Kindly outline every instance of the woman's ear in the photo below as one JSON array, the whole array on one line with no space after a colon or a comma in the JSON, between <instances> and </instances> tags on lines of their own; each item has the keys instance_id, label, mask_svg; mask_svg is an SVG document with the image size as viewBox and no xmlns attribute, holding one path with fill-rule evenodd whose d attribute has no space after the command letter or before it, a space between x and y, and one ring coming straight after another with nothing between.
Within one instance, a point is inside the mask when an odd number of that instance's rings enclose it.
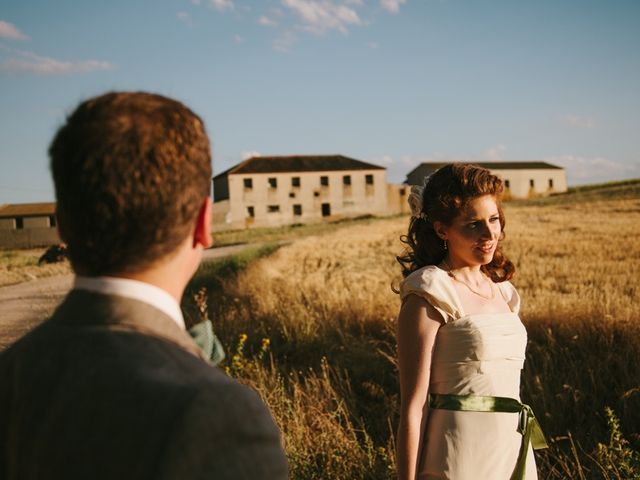
<instances>
[{"instance_id":1,"label":"woman's ear","mask_svg":"<svg viewBox=\"0 0 640 480\"><path fill-rule=\"evenodd\" d=\"M436 233L440 239L445 240L447 240L447 233L448 229L446 225L443 223L439 221L435 221L433 224L433 228Z\"/></svg>"}]
</instances>

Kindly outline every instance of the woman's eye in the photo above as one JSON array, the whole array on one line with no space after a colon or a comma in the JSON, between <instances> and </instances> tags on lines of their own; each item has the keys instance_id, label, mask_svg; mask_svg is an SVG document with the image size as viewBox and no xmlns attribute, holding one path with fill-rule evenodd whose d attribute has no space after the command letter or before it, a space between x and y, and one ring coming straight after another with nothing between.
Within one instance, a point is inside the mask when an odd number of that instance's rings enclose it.
<instances>
[{"instance_id":1,"label":"woman's eye","mask_svg":"<svg viewBox=\"0 0 640 480\"><path fill-rule=\"evenodd\" d=\"M491 217L491 222L495 222L494 223L498 221L499 221L499 217L493 217L492 219Z\"/></svg>"}]
</instances>

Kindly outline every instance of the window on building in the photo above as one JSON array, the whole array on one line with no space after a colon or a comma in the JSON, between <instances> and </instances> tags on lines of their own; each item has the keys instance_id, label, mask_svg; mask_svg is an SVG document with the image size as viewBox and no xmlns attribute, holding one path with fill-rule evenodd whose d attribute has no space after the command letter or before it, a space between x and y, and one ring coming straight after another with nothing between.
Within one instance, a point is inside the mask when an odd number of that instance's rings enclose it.
<instances>
[{"instance_id":1,"label":"window on building","mask_svg":"<svg viewBox=\"0 0 640 480\"><path fill-rule=\"evenodd\" d=\"M274 189L278 188L277 187L277 178L275 177L270 177L269 179L268 177L269 188Z\"/></svg>"},{"instance_id":2,"label":"window on building","mask_svg":"<svg viewBox=\"0 0 640 480\"><path fill-rule=\"evenodd\" d=\"M549 179L548 184L549 188L553 188L554 186L554 184L553 179Z\"/></svg>"},{"instance_id":3,"label":"window on building","mask_svg":"<svg viewBox=\"0 0 640 480\"><path fill-rule=\"evenodd\" d=\"M535 182L534 179L530 179L529 183L531 188L533 188L535 186Z\"/></svg>"},{"instance_id":4,"label":"window on building","mask_svg":"<svg viewBox=\"0 0 640 480\"><path fill-rule=\"evenodd\" d=\"M323 186L328 186L329 184L329 177L327 176L321 176L320 179L320 185Z\"/></svg>"},{"instance_id":5,"label":"window on building","mask_svg":"<svg viewBox=\"0 0 640 480\"><path fill-rule=\"evenodd\" d=\"M24 224L23 219L22 217L16 217L15 220L15 228L18 229L22 229L24 228Z\"/></svg>"},{"instance_id":6,"label":"window on building","mask_svg":"<svg viewBox=\"0 0 640 480\"><path fill-rule=\"evenodd\" d=\"M320 192L316 190L315 192L314 190L314 197L318 197L320 196Z\"/></svg>"},{"instance_id":7,"label":"window on building","mask_svg":"<svg viewBox=\"0 0 640 480\"><path fill-rule=\"evenodd\" d=\"M271 213L276 213L280 211L280 206L278 205L269 205L268 208L268 212Z\"/></svg>"},{"instance_id":8,"label":"window on building","mask_svg":"<svg viewBox=\"0 0 640 480\"><path fill-rule=\"evenodd\" d=\"M255 213L254 208L253 206L248 206L247 209L247 213L248 217L254 218L255 217Z\"/></svg>"},{"instance_id":9,"label":"window on building","mask_svg":"<svg viewBox=\"0 0 640 480\"><path fill-rule=\"evenodd\" d=\"M323 203L321 207L323 217L329 216L331 215L331 211L330 204L328 203Z\"/></svg>"},{"instance_id":10,"label":"window on building","mask_svg":"<svg viewBox=\"0 0 640 480\"><path fill-rule=\"evenodd\" d=\"M293 215L296 216L301 216L302 214L302 206L299 204L294 204L293 207Z\"/></svg>"},{"instance_id":11,"label":"window on building","mask_svg":"<svg viewBox=\"0 0 640 480\"><path fill-rule=\"evenodd\" d=\"M374 183L374 177L372 174L369 174L365 175L365 181L366 185L373 185Z\"/></svg>"},{"instance_id":12,"label":"window on building","mask_svg":"<svg viewBox=\"0 0 640 480\"><path fill-rule=\"evenodd\" d=\"M294 198L296 197L296 193L294 192L290 192L289 194L289 198Z\"/></svg>"},{"instance_id":13,"label":"window on building","mask_svg":"<svg viewBox=\"0 0 640 480\"><path fill-rule=\"evenodd\" d=\"M52 227L56 227L57 225L56 216L54 215L50 215L49 218L49 226Z\"/></svg>"},{"instance_id":14,"label":"window on building","mask_svg":"<svg viewBox=\"0 0 640 480\"><path fill-rule=\"evenodd\" d=\"M505 180L504 185L505 183L505 188L509 189L510 187L510 182L509 180Z\"/></svg>"},{"instance_id":15,"label":"window on building","mask_svg":"<svg viewBox=\"0 0 640 480\"><path fill-rule=\"evenodd\" d=\"M399 191L400 196L405 196L406 192L405 188L400 188Z\"/></svg>"},{"instance_id":16,"label":"window on building","mask_svg":"<svg viewBox=\"0 0 640 480\"><path fill-rule=\"evenodd\" d=\"M243 184L245 189L252 189L253 186L251 178L244 178L243 180Z\"/></svg>"},{"instance_id":17,"label":"window on building","mask_svg":"<svg viewBox=\"0 0 640 480\"><path fill-rule=\"evenodd\" d=\"M349 175L344 175L343 178L343 185L351 185L351 176Z\"/></svg>"},{"instance_id":18,"label":"window on building","mask_svg":"<svg viewBox=\"0 0 640 480\"><path fill-rule=\"evenodd\" d=\"M291 180L291 186L295 188L298 187L300 187L300 177L292 177Z\"/></svg>"}]
</instances>

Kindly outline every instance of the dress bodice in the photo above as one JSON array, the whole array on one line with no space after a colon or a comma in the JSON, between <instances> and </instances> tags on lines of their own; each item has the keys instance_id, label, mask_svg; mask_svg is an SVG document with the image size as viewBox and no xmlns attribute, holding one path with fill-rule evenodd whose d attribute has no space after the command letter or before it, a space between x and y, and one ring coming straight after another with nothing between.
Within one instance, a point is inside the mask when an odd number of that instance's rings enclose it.
<instances>
[{"instance_id":1,"label":"dress bodice","mask_svg":"<svg viewBox=\"0 0 640 480\"><path fill-rule=\"evenodd\" d=\"M512 312L499 313L465 314L454 286L446 272L435 266L427 266L411 274L402 282L400 291L402 300L410 294L416 294L426 299L443 316L444 322L438 332L431 362L430 392L462 395L467 394L503 396L519 399L520 373L524 363L527 338L526 331L518 316L520 300L515 288L507 281L496 284Z\"/></svg>"}]
</instances>

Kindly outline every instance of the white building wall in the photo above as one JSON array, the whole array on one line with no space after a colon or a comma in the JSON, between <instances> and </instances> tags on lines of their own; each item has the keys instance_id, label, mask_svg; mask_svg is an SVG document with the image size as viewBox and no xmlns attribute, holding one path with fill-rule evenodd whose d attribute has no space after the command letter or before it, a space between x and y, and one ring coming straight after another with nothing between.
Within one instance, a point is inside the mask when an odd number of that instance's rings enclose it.
<instances>
[{"instance_id":1,"label":"white building wall","mask_svg":"<svg viewBox=\"0 0 640 480\"><path fill-rule=\"evenodd\" d=\"M0 218L0 230L11 230L15 229L15 219L13 218Z\"/></svg>"},{"instance_id":2,"label":"white building wall","mask_svg":"<svg viewBox=\"0 0 640 480\"><path fill-rule=\"evenodd\" d=\"M23 228L27 229L30 228L47 228L51 226L49 216L41 216L37 217L23 217Z\"/></svg>"},{"instance_id":3,"label":"white building wall","mask_svg":"<svg viewBox=\"0 0 640 480\"><path fill-rule=\"evenodd\" d=\"M226 228L243 228L247 226L264 227L295 223L305 223L329 218L333 219L368 214L387 214L387 195L386 170L368 170L339 171L325 172L298 172L259 174L229 174L229 221ZM322 204L329 204L330 217L322 217ZM244 178L252 179L252 188L247 190L244 186ZM292 186L292 177L300 177L300 187ZM344 185L343 180L344 175L351 176L351 185ZM329 186L322 186L320 178L324 176L328 177ZM366 185L366 175L373 175L373 185ZM277 188L270 188L269 178L276 178ZM294 205L300 205L302 215L294 215ZM248 207L253 207L254 215L253 220L248 216ZM270 207L278 207L279 211L270 211Z\"/></svg>"},{"instance_id":4,"label":"white building wall","mask_svg":"<svg viewBox=\"0 0 640 480\"><path fill-rule=\"evenodd\" d=\"M410 191L411 186L406 184L387 184L388 208L388 214L406 214L410 213L410 208L407 201Z\"/></svg>"},{"instance_id":5,"label":"white building wall","mask_svg":"<svg viewBox=\"0 0 640 480\"><path fill-rule=\"evenodd\" d=\"M231 201L227 200L222 201L214 202L212 206L212 231L218 231L227 229L231 228L230 225L231 220L230 207L230 202Z\"/></svg>"},{"instance_id":6,"label":"white building wall","mask_svg":"<svg viewBox=\"0 0 640 480\"><path fill-rule=\"evenodd\" d=\"M562 169L521 169L503 170L493 169L492 173L498 176L504 181L509 183L508 195L512 198L528 198L540 195L548 195L552 193L567 192L567 185L565 171ZM533 180L533 186L530 185ZM549 185L552 180L552 186Z\"/></svg>"}]
</instances>

